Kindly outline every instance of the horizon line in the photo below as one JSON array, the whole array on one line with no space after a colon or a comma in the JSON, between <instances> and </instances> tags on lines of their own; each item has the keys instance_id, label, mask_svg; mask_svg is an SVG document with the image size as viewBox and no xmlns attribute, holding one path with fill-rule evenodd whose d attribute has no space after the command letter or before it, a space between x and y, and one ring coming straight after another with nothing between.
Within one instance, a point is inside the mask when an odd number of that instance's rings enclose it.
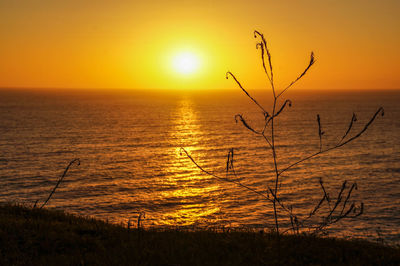
<instances>
[{"instance_id":1,"label":"horizon line","mask_svg":"<svg viewBox=\"0 0 400 266\"><path fill-rule=\"evenodd\" d=\"M100 90L104 91L109 90L124 90L122 91L131 90L138 90L145 91L143 90L164 91L207 91L214 90L218 91L223 90L235 90L238 88L194 88L196 89L188 88L125 88L119 87L115 88L109 87L100 88L78 87L24 87L0 87L0 90L60 90L88 90L92 91L96 90ZM352 91L389 91L400 90L400 86L399 88L341 88L296 88L293 90L302 91ZM254 88L250 90L264 90L270 88Z\"/></svg>"}]
</instances>

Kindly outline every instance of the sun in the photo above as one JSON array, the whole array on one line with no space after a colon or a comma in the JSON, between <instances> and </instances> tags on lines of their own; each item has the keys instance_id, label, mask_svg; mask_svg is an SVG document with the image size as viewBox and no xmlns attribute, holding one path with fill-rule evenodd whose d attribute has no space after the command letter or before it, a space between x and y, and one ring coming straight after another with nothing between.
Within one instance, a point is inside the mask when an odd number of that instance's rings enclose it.
<instances>
[{"instance_id":1,"label":"sun","mask_svg":"<svg viewBox=\"0 0 400 266\"><path fill-rule=\"evenodd\" d=\"M172 63L174 70L180 74L185 75L187 75L195 73L198 69L199 65L199 59L194 53L190 52L180 52L173 57Z\"/></svg>"}]
</instances>

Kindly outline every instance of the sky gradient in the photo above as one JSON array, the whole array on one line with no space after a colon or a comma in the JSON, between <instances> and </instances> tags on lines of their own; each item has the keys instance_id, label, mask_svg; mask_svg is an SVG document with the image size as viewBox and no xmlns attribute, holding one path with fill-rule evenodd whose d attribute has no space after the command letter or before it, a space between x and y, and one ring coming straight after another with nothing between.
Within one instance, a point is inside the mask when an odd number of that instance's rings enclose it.
<instances>
[{"instance_id":1,"label":"sky gradient","mask_svg":"<svg viewBox=\"0 0 400 266\"><path fill-rule=\"evenodd\" d=\"M0 1L0 88L75 88L206 89L234 88L235 83L225 80L225 71L232 71L247 88L263 88L268 85L260 64L259 51L255 49L255 40L252 33L256 29L264 33L271 50L277 87L281 87L291 82L307 65L311 50L315 53L317 62L303 80L297 84L296 88L323 89L400 89L400 17L400 0L346 1L250 1L125 1L121 0L111 1L53 1L49 0L35 1L6 1ZM200 65L197 72L187 76L181 75L172 69L172 57L178 53L190 51L200 59Z\"/></svg>"}]
</instances>

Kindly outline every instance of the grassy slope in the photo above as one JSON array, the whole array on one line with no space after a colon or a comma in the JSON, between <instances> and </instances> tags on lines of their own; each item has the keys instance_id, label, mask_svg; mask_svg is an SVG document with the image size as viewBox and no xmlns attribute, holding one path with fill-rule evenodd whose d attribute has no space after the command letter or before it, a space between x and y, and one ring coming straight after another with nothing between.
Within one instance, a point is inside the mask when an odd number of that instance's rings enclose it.
<instances>
[{"instance_id":1,"label":"grassy slope","mask_svg":"<svg viewBox=\"0 0 400 266\"><path fill-rule=\"evenodd\" d=\"M248 232L217 233L212 231L203 231L189 232L176 230L156 231L148 230L144 231L132 230L119 226L108 224L98 220L82 218L55 211L25 208L20 206L0 205L0 265L150 265L220 265L301 264L326 265L348 264L355 265L400 265L400 249L392 248L361 241L348 241L333 239L324 239L301 236L286 236L279 239L272 235Z\"/></svg>"}]
</instances>

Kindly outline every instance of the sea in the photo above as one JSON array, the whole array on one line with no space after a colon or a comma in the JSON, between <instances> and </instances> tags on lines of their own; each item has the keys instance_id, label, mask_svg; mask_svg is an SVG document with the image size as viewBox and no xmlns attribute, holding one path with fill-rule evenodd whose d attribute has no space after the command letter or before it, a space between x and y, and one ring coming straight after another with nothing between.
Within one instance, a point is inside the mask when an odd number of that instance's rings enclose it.
<instances>
[{"instance_id":1,"label":"sea","mask_svg":"<svg viewBox=\"0 0 400 266\"><path fill-rule=\"evenodd\" d=\"M139 215L143 228L205 228L223 230L242 228L267 231L274 229L274 214L270 190L275 188L275 175L273 155L268 143L271 139L271 124L265 127L265 138L245 127L237 115L241 115L248 126L258 132L264 130L265 120L262 110L241 90L155 90L1 89L0 94L0 201L41 207L72 160L79 158L80 164L73 163L45 207L125 225L136 226ZM276 164L279 171L319 151L328 149L363 132L360 136L343 146L315 156L291 167L278 178L278 197L285 210L278 206L277 212L281 231L294 232L288 209L300 221L307 218L299 231L312 232L329 214L333 221L354 206L347 218L340 219L323 230L324 235L346 238L360 238L392 244L400 242L400 90L291 90L279 97L277 108L281 107L286 99L292 100L274 120L274 139L276 147ZM266 111L271 113L273 96L270 90L248 91ZM321 185L321 180L330 201L324 201L312 217L308 218L325 194ZM384 117L380 111L373 122L368 124L380 107L384 108ZM346 136L354 113L357 118ZM360 210L361 202L363 206L363 214L353 218ZM320 116L320 127L316 116Z\"/></svg>"}]
</instances>

